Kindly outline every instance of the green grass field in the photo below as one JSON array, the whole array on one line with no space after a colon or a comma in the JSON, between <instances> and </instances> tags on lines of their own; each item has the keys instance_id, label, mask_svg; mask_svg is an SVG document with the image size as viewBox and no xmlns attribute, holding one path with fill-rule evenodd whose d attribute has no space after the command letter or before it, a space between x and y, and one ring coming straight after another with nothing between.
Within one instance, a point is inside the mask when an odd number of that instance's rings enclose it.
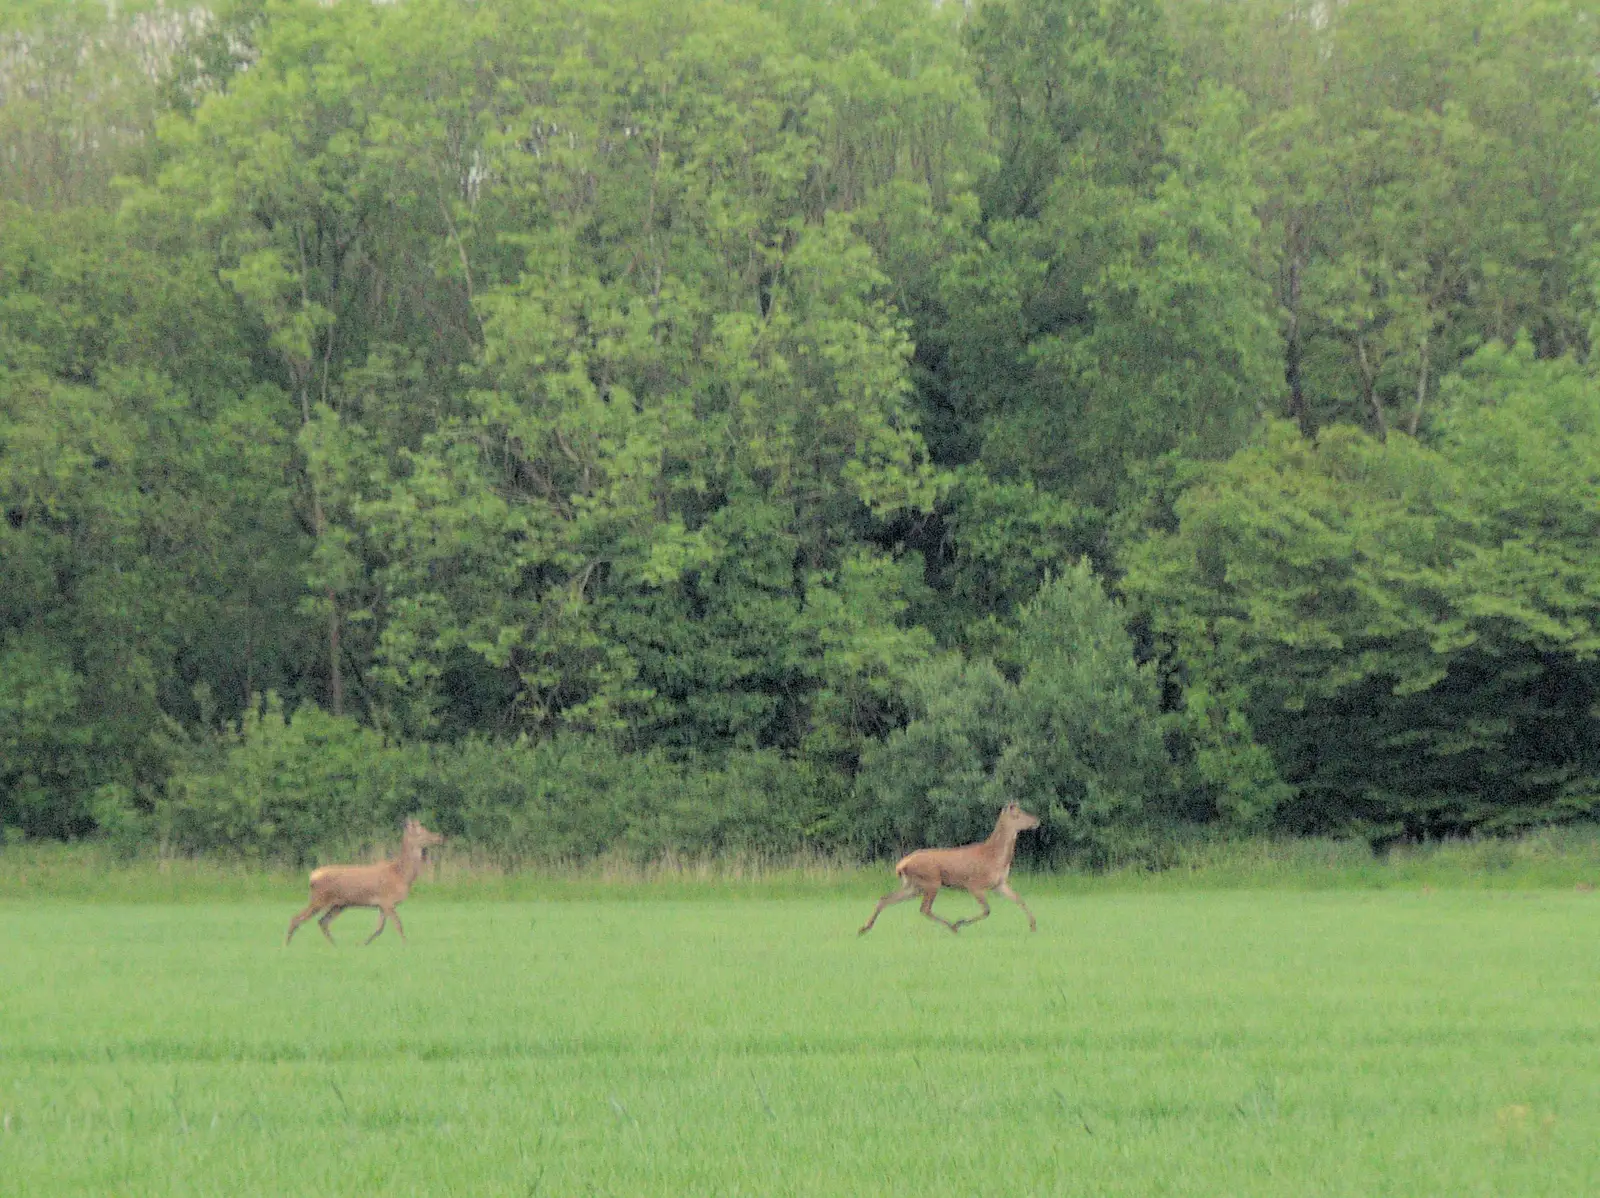
<instances>
[{"instance_id":1,"label":"green grass field","mask_svg":"<svg viewBox=\"0 0 1600 1198\"><path fill-rule=\"evenodd\" d=\"M1097 1195L1580 1195L1600 1192L1600 904L1574 891L1039 893L1023 889L1041 922L1037 936L1009 903L956 938L900 905L858 940L871 901L860 897L467 903L439 901L420 887L403 910L410 946L392 934L361 949L376 913L345 914L335 951L309 925L286 951L280 937L300 891L271 903L149 904L0 902L0 1195L162 1195ZM970 899L946 894L940 907L969 911Z\"/></svg>"}]
</instances>

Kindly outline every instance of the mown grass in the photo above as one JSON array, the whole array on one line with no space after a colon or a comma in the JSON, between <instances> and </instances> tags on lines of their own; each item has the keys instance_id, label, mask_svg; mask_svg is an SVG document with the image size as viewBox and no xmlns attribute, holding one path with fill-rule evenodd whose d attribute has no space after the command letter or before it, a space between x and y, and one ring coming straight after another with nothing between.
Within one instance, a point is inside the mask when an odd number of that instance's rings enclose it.
<instances>
[{"instance_id":1,"label":"mown grass","mask_svg":"<svg viewBox=\"0 0 1600 1198\"><path fill-rule=\"evenodd\" d=\"M447 903L419 887L403 910L410 938L356 947L374 922L367 912L343 916L336 950L309 929L286 951L280 935L300 896L296 885L266 904L0 902L0 1194L835 1195L1570 1195L1600 1192L1600 1004L1595 1003L1597 898L1572 891L1024 890L1041 922L1036 936L1009 904L955 938L905 905L887 911L870 937L854 935L871 902L843 899Z\"/></svg>"}]
</instances>

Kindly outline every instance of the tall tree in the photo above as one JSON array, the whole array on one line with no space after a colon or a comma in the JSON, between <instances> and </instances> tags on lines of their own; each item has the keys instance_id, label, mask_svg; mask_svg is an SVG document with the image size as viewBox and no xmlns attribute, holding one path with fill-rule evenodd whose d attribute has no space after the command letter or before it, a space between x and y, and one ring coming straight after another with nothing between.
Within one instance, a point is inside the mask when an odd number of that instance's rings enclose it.
<instances>
[{"instance_id":1,"label":"tall tree","mask_svg":"<svg viewBox=\"0 0 1600 1198\"><path fill-rule=\"evenodd\" d=\"M878 180L824 181L840 98L827 74L802 55L773 56L788 35L775 18L747 8L705 3L667 12L651 5L587 15L577 24L558 11L518 15L497 28L516 83L485 118L484 186L524 255L517 278L479 290L485 349L466 418L444 422L382 499L364 509L389 563L380 577L392 614L383 634L383 676L434 719L438 680L451 671L496 671L525 726L567 724L696 747L798 743L823 680L825 631L803 618L819 592L842 588L861 556L852 521L930 503L936 488L907 406L907 341L872 251L843 207ZM894 630L900 608L893 592L868 588L880 606L871 622ZM893 177L893 159L872 168Z\"/></svg>"},{"instance_id":2,"label":"tall tree","mask_svg":"<svg viewBox=\"0 0 1600 1198\"><path fill-rule=\"evenodd\" d=\"M1247 827L1270 823L1295 832L1437 835L1579 817L1595 809L1600 744L1592 734L1592 705L1600 687L1600 565L1593 543L1600 478L1600 398L1593 375L1570 360L1539 362L1525 341L1514 350L1487 347L1442 386L1436 450L1403 436L1383 442L1349 426L1330 427L1312 442L1284 423L1188 490L1177 503L1180 525L1131 552L1124 586L1153 627L1184 690L1183 713L1196 746L1197 782L1219 815Z\"/></svg>"},{"instance_id":3,"label":"tall tree","mask_svg":"<svg viewBox=\"0 0 1600 1198\"><path fill-rule=\"evenodd\" d=\"M1600 200L1600 182L1587 166L1600 151L1600 117L1592 102L1592 64L1600 45L1592 14L1583 3L1394 4L1385 0L1350 0L1335 4L1198 4L1173 8L1184 59L1249 95L1263 221L1273 252L1267 261L1280 308L1285 386L1280 410L1309 432L1333 420L1356 420L1380 437L1395 429L1424 433L1440 379L1487 340L1511 341L1525 327L1544 355L1586 351L1581 261L1585 222Z\"/></svg>"}]
</instances>

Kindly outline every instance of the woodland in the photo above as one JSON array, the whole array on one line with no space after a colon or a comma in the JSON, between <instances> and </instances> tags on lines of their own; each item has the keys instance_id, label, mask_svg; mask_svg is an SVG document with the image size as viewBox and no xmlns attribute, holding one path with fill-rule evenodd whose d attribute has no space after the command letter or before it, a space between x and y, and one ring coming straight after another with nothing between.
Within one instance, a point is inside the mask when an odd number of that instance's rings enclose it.
<instances>
[{"instance_id":1,"label":"woodland","mask_svg":"<svg viewBox=\"0 0 1600 1198\"><path fill-rule=\"evenodd\" d=\"M0 17L0 843L99 837L119 846L297 861L392 831L407 814L513 864L623 855L834 852L866 857L981 836L1011 799L1044 820L1023 848L1039 864L1150 862L1197 838L1263 836L1426 840L1594 821L1600 801L1600 18L1595 0L971 0L220 0L216 4L11 0Z\"/></svg>"}]
</instances>

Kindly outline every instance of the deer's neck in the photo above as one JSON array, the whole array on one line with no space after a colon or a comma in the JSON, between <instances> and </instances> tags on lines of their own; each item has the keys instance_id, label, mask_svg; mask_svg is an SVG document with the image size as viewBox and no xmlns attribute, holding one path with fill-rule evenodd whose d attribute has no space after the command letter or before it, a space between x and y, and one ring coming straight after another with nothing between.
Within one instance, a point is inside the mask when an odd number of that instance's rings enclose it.
<instances>
[{"instance_id":1,"label":"deer's neck","mask_svg":"<svg viewBox=\"0 0 1600 1198\"><path fill-rule=\"evenodd\" d=\"M1012 861L1019 829L1014 826L1006 826L1003 822L997 824L994 830L984 843L986 855L1002 869L1008 869Z\"/></svg>"},{"instance_id":2,"label":"deer's neck","mask_svg":"<svg viewBox=\"0 0 1600 1198\"><path fill-rule=\"evenodd\" d=\"M423 863L423 857L421 848L411 844L404 844L400 854L392 863L393 868L408 889L420 873Z\"/></svg>"}]
</instances>

